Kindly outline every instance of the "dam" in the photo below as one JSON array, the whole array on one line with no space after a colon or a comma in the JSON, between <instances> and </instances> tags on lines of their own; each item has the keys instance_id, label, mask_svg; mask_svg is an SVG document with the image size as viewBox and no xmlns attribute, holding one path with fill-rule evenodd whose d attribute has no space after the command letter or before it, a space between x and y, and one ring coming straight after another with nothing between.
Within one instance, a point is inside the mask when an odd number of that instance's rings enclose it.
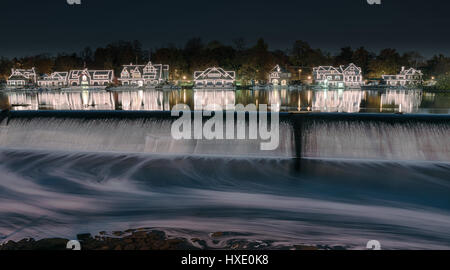
<instances>
[{"instance_id":1,"label":"dam","mask_svg":"<svg viewBox=\"0 0 450 270\"><path fill-rule=\"evenodd\" d=\"M450 162L450 117L445 115L415 115L349 114L313 114L280 113L279 147L273 151L264 151L260 149L261 140L243 139L227 140L174 140L171 135L171 125L177 119L166 112L117 112L45 111L31 112L5 112L0 115L0 147L5 148L18 149L59 151L114 152L183 155L205 155L239 157L284 158L364 159L387 160L441 161ZM246 128L248 132L248 120Z\"/></svg>"},{"instance_id":2,"label":"dam","mask_svg":"<svg viewBox=\"0 0 450 270\"><path fill-rule=\"evenodd\" d=\"M411 114L355 113L355 95L327 96L318 93L311 106L322 107L343 106L333 112L279 112L279 147L271 151L261 151L262 139L206 140L175 140L170 132L175 119L167 109L174 105L164 100L156 110L92 110L81 102L71 110L21 110L3 110L0 115L0 243L27 238L40 239L58 237L73 239L79 234L140 228L158 229L177 237L201 239L211 248L228 248L231 240L264 243L266 249L285 249L299 244L343 247L347 249L364 249L367 241L375 239L381 242L383 249L447 249L450 239L450 117L446 114ZM211 241L210 234L218 231L225 232L220 241ZM404 111L410 104L400 97L393 100L400 100ZM274 92L267 97L277 100L280 96ZM210 103L203 92L202 103ZM41 106L44 99L40 97L35 106ZM112 99L101 99L100 103L108 103ZM340 102L347 96L351 97L348 102ZM114 103L115 109L125 107Z\"/></svg>"}]
</instances>

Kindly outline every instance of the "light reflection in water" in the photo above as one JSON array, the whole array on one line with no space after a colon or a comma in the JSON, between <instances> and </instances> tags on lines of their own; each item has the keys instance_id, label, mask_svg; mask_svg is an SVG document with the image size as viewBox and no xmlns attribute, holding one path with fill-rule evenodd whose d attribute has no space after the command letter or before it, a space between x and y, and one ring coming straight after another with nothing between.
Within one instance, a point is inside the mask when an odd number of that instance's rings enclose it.
<instances>
[{"instance_id":1,"label":"light reflection in water","mask_svg":"<svg viewBox=\"0 0 450 270\"><path fill-rule=\"evenodd\" d=\"M201 110L208 105L208 109L215 110L221 109L226 109L226 105L236 105L236 95L235 91L231 90L219 90L215 91L209 90L194 90L194 110Z\"/></svg>"},{"instance_id":2,"label":"light reflection in water","mask_svg":"<svg viewBox=\"0 0 450 270\"><path fill-rule=\"evenodd\" d=\"M346 112L351 113L360 112L360 107L363 96L363 92L359 90L355 90L347 91L338 90L336 91L319 91L314 93L313 111L334 112Z\"/></svg>"},{"instance_id":3,"label":"light reflection in water","mask_svg":"<svg viewBox=\"0 0 450 270\"><path fill-rule=\"evenodd\" d=\"M381 102L382 106L393 106L397 108L399 112L407 113L411 113L417 111L422 101L422 91L407 91L389 90L381 96Z\"/></svg>"},{"instance_id":4,"label":"light reflection in water","mask_svg":"<svg viewBox=\"0 0 450 270\"><path fill-rule=\"evenodd\" d=\"M448 94L442 93L424 93L420 90L395 90L375 91L353 90L289 90L285 89L263 90L201 90L183 89L166 91L160 90L93 91L62 91L44 92L28 91L6 92L0 93L0 108L4 109L10 106L12 110L87 110L170 111L174 105L182 103L189 105L191 109L199 110L207 105L216 105L224 108L229 104L233 105L240 104L246 105L255 104L277 105L280 111L304 111L357 113L358 112L380 112L425 113L429 112L449 114L450 98Z\"/></svg>"}]
</instances>

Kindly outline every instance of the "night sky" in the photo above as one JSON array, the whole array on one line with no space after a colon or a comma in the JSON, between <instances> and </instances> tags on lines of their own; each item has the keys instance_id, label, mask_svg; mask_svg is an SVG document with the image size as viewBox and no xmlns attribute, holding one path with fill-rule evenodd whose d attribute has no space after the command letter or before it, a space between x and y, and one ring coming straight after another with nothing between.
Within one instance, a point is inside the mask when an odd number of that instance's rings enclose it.
<instances>
[{"instance_id":1,"label":"night sky","mask_svg":"<svg viewBox=\"0 0 450 270\"><path fill-rule=\"evenodd\" d=\"M248 45L252 45L258 37L263 37L269 44L271 49L289 49L294 41L299 39L307 41L314 47L334 53L344 46L358 47L363 46L377 52L382 48L393 47L402 52L416 50L428 57L439 52L450 56L450 0L382 0L382 6L368 5L366 0L274 0L270 1L240 0L179 1L131 0L82 0L82 5L69 6L65 0L2 0L0 5L2 32L0 38L0 56L10 57L32 55L40 53L78 52L87 46L95 48L117 40L140 40L145 48L154 48L172 44L181 46L191 37L201 37L204 41L217 40L229 45L233 39L243 37Z\"/></svg>"}]
</instances>

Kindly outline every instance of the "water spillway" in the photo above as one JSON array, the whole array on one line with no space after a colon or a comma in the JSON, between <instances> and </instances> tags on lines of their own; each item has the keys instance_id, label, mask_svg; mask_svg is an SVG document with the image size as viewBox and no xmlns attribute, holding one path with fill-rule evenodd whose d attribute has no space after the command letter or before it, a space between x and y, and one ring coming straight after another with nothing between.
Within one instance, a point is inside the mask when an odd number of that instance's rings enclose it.
<instances>
[{"instance_id":1,"label":"water spillway","mask_svg":"<svg viewBox=\"0 0 450 270\"><path fill-rule=\"evenodd\" d=\"M450 163L449 138L450 120L448 116L416 115L280 113L279 147L272 151L261 151L262 140L174 140L170 130L176 118L162 112L42 111L0 112L0 243L27 238L60 238L75 239L77 234L120 231L139 228L155 228L175 237L196 238L212 244L215 249L226 249L228 241L267 241L271 248L287 249L292 245L302 244L338 246L363 250L368 240L376 239L382 243L383 249L448 249L450 221ZM224 232L225 239L214 244L209 236L216 231Z\"/></svg>"},{"instance_id":2,"label":"water spillway","mask_svg":"<svg viewBox=\"0 0 450 270\"><path fill-rule=\"evenodd\" d=\"M139 112L65 111L61 112L47 111L33 112L2 112L0 118L0 148L15 149L61 151L104 152L189 155L206 155L240 157L277 158L361 159L393 160L436 161L450 162L450 116L416 115L350 114L317 113L301 114L280 113L279 147L272 151L261 151L261 139L208 140L204 139L174 140L171 134L172 123L177 119L166 112Z\"/></svg>"},{"instance_id":3,"label":"water spillway","mask_svg":"<svg viewBox=\"0 0 450 270\"><path fill-rule=\"evenodd\" d=\"M446 116L418 115L402 115L362 114L340 115L336 114L326 115L316 115L303 118L301 145L302 149L301 153L303 157L318 158L357 159L396 160L425 161L450 161L450 117Z\"/></svg>"}]
</instances>

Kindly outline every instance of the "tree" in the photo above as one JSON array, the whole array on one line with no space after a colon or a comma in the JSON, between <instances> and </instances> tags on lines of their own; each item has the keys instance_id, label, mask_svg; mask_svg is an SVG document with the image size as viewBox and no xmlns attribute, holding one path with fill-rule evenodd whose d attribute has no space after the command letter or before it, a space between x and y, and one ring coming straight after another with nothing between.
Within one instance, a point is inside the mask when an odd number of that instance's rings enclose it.
<instances>
[{"instance_id":1,"label":"tree","mask_svg":"<svg viewBox=\"0 0 450 270\"><path fill-rule=\"evenodd\" d=\"M233 39L234 48L238 51L242 51L245 50L246 46L245 39L241 37L238 37L240 38Z\"/></svg>"},{"instance_id":2,"label":"tree","mask_svg":"<svg viewBox=\"0 0 450 270\"><path fill-rule=\"evenodd\" d=\"M155 51L152 55L152 61L158 63L162 63L170 65L170 73L169 77L173 80L180 80L184 76L192 77L188 69L189 67L188 63L186 60L182 51L173 45L170 45L165 48L160 48L155 50Z\"/></svg>"},{"instance_id":3,"label":"tree","mask_svg":"<svg viewBox=\"0 0 450 270\"><path fill-rule=\"evenodd\" d=\"M425 74L430 77L433 76L437 76L445 74L450 72L450 58L440 54L441 55L436 55L431 58L431 59L427 61L424 70L425 70Z\"/></svg>"},{"instance_id":4,"label":"tree","mask_svg":"<svg viewBox=\"0 0 450 270\"><path fill-rule=\"evenodd\" d=\"M445 73L447 74L442 74L437 77L436 82L437 80L436 87L437 89L442 90L450 90L450 73Z\"/></svg>"},{"instance_id":5,"label":"tree","mask_svg":"<svg viewBox=\"0 0 450 270\"><path fill-rule=\"evenodd\" d=\"M354 53L351 47L343 47L345 48L341 48L341 50L340 54L335 57L335 65L337 66L344 65L348 65L352 62L354 54Z\"/></svg>"},{"instance_id":6,"label":"tree","mask_svg":"<svg viewBox=\"0 0 450 270\"><path fill-rule=\"evenodd\" d=\"M69 71L75 69L79 69L83 68L83 60L82 58L77 56L75 53L70 55L66 54L60 54L56 57L54 62L53 71Z\"/></svg>"},{"instance_id":7,"label":"tree","mask_svg":"<svg viewBox=\"0 0 450 270\"><path fill-rule=\"evenodd\" d=\"M424 65L425 60L423 56L418 52L414 51L410 51L403 54L402 59L403 65L410 67L418 68Z\"/></svg>"},{"instance_id":8,"label":"tree","mask_svg":"<svg viewBox=\"0 0 450 270\"><path fill-rule=\"evenodd\" d=\"M363 47L361 47L354 51L352 58L352 62L356 65L360 67L361 67L363 74L367 74L368 72L369 66L369 62L374 58L373 54L372 54Z\"/></svg>"},{"instance_id":9,"label":"tree","mask_svg":"<svg viewBox=\"0 0 450 270\"><path fill-rule=\"evenodd\" d=\"M80 54L83 61L88 66L90 66L92 64L93 60L93 52L91 48L89 47L85 47L81 54Z\"/></svg>"},{"instance_id":10,"label":"tree","mask_svg":"<svg viewBox=\"0 0 450 270\"><path fill-rule=\"evenodd\" d=\"M333 62L330 56L325 54L319 49L312 49L308 43L300 40L295 41L291 51L290 60L291 64L298 67L309 69L312 71L312 68L317 66L324 65L329 65Z\"/></svg>"},{"instance_id":11,"label":"tree","mask_svg":"<svg viewBox=\"0 0 450 270\"><path fill-rule=\"evenodd\" d=\"M4 57L1 57L0 60L0 80L5 80L9 77L11 70L13 66L13 65L12 61Z\"/></svg>"},{"instance_id":12,"label":"tree","mask_svg":"<svg viewBox=\"0 0 450 270\"><path fill-rule=\"evenodd\" d=\"M399 71L402 65L402 60L398 52L394 49L389 48L387 49L383 49L377 57L369 63L369 77L374 78L379 78L383 75L390 74L398 74Z\"/></svg>"}]
</instances>

